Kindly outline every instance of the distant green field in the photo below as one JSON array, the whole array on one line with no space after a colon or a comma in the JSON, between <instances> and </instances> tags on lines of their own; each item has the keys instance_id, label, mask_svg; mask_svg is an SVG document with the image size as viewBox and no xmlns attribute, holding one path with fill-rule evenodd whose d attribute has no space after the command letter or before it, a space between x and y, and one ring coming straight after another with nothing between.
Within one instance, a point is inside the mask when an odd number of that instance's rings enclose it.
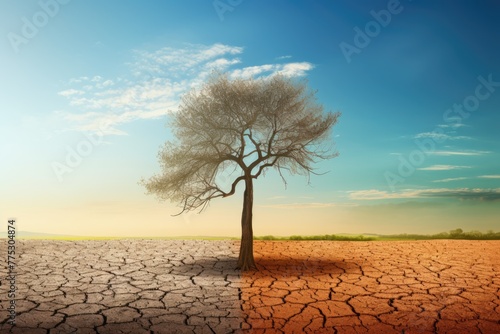
<instances>
[{"instance_id":1,"label":"distant green field","mask_svg":"<svg viewBox=\"0 0 500 334\"><path fill-rule=\"evenodd\" d=\"M333 234L329 235L299 236L295 235L287 237L275 237L271 235L258 237L253 238L256 240L280 240L284 241L303 240L309 241L312 240L324 240L347 241L375 241L373 240L381 241L414 240L435 240L444 239L451 240L455 239L460 240L500 240L500 232L489 231L485 233L477 231L464 232L461 228L432 235L408 234L382 235L374 234L350 235L335 235Z\"/></svg>"}]
</instances>

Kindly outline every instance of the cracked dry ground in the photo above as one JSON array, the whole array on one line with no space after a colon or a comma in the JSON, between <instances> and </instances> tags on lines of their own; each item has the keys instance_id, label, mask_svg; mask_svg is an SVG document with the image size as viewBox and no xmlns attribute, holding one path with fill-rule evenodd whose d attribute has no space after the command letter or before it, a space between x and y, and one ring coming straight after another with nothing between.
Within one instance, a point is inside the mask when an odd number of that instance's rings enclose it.
<instances>
[{"instance_id":1,"label":"cracked dry ground","mask_svg":"<svg viewBox=\"0 0 500 334\"><path fill-rule=\"evenodd\" d=\"M220 241L139 240L78 241L17 240L17 282L16 305L17 317L15 327L7 324L6 285L1 286L0 333L111 333L230 333L240 328L242 315L237 284L240 275L235 269L235 243ZM4 268L1 276L6 277ZM7 250L4 242L2 249Z\"/></svg>"},{"instance_id":2,"label":"cracked dry ground","mask_svg":"<svg viewBox=\"0 0 500 334\"><path fill-rule=\"evenodd\" d=\"M18 240L17 245L17 325L13 327L7 324L6 282L0 288L0 333L240 333L443 333L500 333L500 241L338 242L323 241L285 242L256 241L254 247L260 271L246 273L240 277L235 268L239 242L226 241L132 240L76 241ZM2 266L0 273L3 278L7 272ZM5 251L5 238L0 244Z\"/></svg>"},{"instance_id":3,"label":"cracked dry ground","mask_svg":"<svg viewBox=\"0 0 500 334\"><path fill-rule=\"evenodd\" d=\"M464 241L440 240L436 241L343 242L316 241L294 242L257 242L255 246L257 262L263 270L246 275L242 282L242 305L247 316L246 323L251 325L255 333L464 333L500 333L500 241Z\"/></svg>"}]
</instances>

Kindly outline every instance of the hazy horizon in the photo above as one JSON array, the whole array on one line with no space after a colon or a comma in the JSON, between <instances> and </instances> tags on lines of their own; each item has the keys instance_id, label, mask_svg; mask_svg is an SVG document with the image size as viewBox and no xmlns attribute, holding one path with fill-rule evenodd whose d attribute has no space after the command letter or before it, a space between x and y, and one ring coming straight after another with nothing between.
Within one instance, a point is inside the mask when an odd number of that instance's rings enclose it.
<instances>
[{"instance_id":1,"label":"hazy horizon","mask_svg":"<svg viewBox=\"0 0 500 334\"><path fill-rule=\"evenodd\" d=\"M500 48L496 47L500 38L499 4L489 1L445 3L430 1L376 1L368 3L313 1L278 2L242 1L217 8L212 2L117 2L44 0L28 2L9 1L0 4L0 46L3 55L0 97L1 104L0 123L0 233L6 230L7 219L16 218L18 229L52 234L94 236L241 236L242 187L233 197L214 200L205 212L171 216L180 210L175 203L161 202L146 193L138 182L159 172L158 150L173 134L165 126L169 114L175 112L182 94L198 86L216 69L234 78L270 76L278 73L306 81L326 110L343 112L332 134L339 157L316 164L320 176L305 177L287 175L287 188L273 170L254 182L254 235L385 234L412 233L433 234L458 228L483 231L500 229L500 112ZM229 185L232 176L225 173L218 177Z\"/></svg>"},{"instance_id":2,"label":"hazy horizon","mask_svg":"<svg viewBox=\"0 0 500 334\"><path fill-rule=\"evenodd\" d=\"M49 239L54 238L58 239L58 238L71 240L73 238L77 239L82 238L93 238L102 239L111 238L135 238L142 239L140 238L151 239L181 239L183 238L188 239L205 238L238 239L241 237L235 235L231 236L225 235L183 235L163 236L141 235L128 236L126 235L117 236L109 235L73 235L41 232L18 230L16 234L16 238L27 239L32 239L30 238L39 239L47 238ZM336 233L314 234L299 235L303 237L328 235L347 236L358 236L362 235L367 236L379 236L402 235L406 234L411 235L434 235L442 233L448 233L453 230L446 231L441 231L437 233L405 233L405 232L385 234L381 233L367 231L363 233ZM293 235L254 235L254 237L265 237L270 236L280 238L286 238L298 235ZM484 231L472 230L464 230L463 233L474 232L480 232L484 234L489 232L500 233L499 231L488 230ZM0 238L7 238L7 233L5 232L0 233ZM459 226L457 229L461 229Z\"/></svg>"}]
</instances>

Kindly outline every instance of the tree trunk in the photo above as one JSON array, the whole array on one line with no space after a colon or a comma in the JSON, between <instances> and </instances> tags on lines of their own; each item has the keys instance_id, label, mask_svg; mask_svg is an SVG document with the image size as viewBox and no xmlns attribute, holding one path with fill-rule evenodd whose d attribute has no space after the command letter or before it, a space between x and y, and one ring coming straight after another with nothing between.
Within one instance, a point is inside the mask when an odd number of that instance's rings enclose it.
<instances>
[{"instance_id":1,"label":"tree trunk","mask_svg":"<svg viewBox=\"0 0 500 334\"><path fill-rule=\"evenodd\" d=\"M245 178L245 186L243 206L241 223L242 227L242 233L238 263L238 268L244 271L256 268L253 253L253 237L252 220L253 198L253 182L251 177Z\"/></svg>"}]
</instances>

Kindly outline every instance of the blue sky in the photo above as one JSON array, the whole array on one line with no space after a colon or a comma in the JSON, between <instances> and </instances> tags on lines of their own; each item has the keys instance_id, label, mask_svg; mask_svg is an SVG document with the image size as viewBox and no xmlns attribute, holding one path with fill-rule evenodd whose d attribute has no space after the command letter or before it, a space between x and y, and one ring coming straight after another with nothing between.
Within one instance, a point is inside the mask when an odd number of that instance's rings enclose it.
<instances>
[{"instance_id":1,"label":"blue sky","mask_svg":"<svg viewBox=\"0 0 500 334\"><path fill-rule=\"evenodd\" d=\"M311 186L304 177L289 177L286 190L279 177L271 172L255 184L254 234L383 233L433 233L460 227L466 230L499 230L500 198L500 112L500 27L496 15L500 7L495 1L334 1L120 1L55 0L24 1L6 0L0 6L0 49L2 55L0 85L0 203L0 219L18 218L20 229L40 232L88 235L238 235L242 191L231 198L215 201L205 213L171 217L178 209L174 203L162 203L147 195L137 182L158 172L157 151L171 135L166 125L168 115L175 112L181 95L190 89L199 86L212 70L227 71L232 77L267 76L278 73L307 80L326 110L343 112L332 134L340 157L317 164L318 170L329 174L311 178Z\"/></svg>"}]
</instances>

